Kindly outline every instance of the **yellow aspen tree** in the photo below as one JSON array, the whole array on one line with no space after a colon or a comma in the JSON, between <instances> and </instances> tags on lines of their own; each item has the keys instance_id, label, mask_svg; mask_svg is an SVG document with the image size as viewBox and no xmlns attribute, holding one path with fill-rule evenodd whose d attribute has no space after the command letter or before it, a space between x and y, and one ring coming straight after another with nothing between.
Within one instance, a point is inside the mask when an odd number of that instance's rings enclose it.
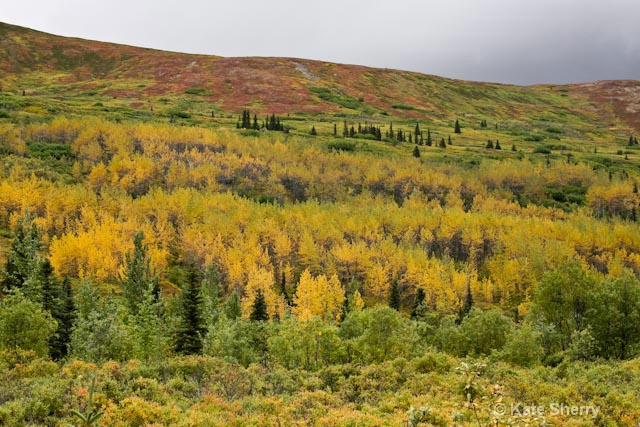
<instances>
[{"instance_id":1,"label":"yellow aspen tree","mask_svg":"<svg viewBox=\"0 0 640 427\"><path fill-rule=\"evenodd\" d=\"M336 275L333 275L329 280L325 275L321 275L314 278L307 268L301 275L294 300L293 314L300 320L308 320L318 315L325 320L338 320L344 303L344 291Z\"/></svg>"}]
</instances>

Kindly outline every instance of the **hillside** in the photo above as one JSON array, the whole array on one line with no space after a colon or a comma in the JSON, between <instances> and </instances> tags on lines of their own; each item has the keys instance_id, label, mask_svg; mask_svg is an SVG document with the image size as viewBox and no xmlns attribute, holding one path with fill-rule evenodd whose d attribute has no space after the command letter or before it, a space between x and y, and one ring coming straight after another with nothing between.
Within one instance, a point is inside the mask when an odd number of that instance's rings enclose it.
<instances>
[{"instance_id":1,"label":"hillside","mask_svg":"<svg viewBox=\"0 0 640 427\"><path fill-rule=\"evenodd\" d=\"M601 119L608 126L639 129L640 83L635 81L609 81L565 86L549 85L525 87L454 80L411 72L288 58L231 58L176 53L56 36L20 27L0 23L0 80L5 91L35 96L75 97L88 94L94 97L115 97L129 101L129 106L138 109L148 109L164 96L183 96L187 92L225 112L237 113L246 107L267 113L338 113L442 120L454 117L489 117L495 120L513 120L529 118L551 121L571 121L585 125Z\"/></svg>"},{"instance_id":2,"label":"hillside","mask_svg":"<svg viewBox=\"0 0 640 427\"><path fill-rule=\"evenodd\" d=\"M635 427L640 417L640 148L638 141L638 82L618 81L525 87L460 81L413 73L285 58L228 58L174 53L60 37L2 24L0 32L0 425L11 427L90 425L100 427L182 426L457 427L500 426Z\"/></svg>"}]
</instances>

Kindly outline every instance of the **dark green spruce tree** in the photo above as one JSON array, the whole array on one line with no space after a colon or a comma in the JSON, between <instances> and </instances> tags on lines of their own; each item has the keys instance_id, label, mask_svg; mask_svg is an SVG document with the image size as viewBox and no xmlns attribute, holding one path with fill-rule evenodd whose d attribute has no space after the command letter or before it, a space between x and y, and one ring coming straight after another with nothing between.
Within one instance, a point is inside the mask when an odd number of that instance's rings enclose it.
<instances>
[{"instance_id":1,"label":"dark green spruce tree","mask_svg":"<svg viewBox=\"0 0 640 427\"><path fill-rule=\"evenodd\" d=\"M263 293L261 289L257 289L255 297L252 307L250 318L251 321L265 321L269 320L269 316L267 310L267 306L265 298Z\"/></svg>"},{"instance_id":2,"label":"dark green spruce tree","mask_svg":"<svg viewBox=\"0 0 640 427\"><path fill-rule=\"evenodd\" d=\"M464 298L462 302L462 306L460 310L459 317L459 322L461 322L471 311L473 307L474 302L470 285L470 281L468 277L467 278L465 293Z\"/></svg>"},{"instance_id":3,"label":"dark green spruce tree","mask_svg":"<svg viewBox=\"0 0 640 427\"><path fill-rule=\"evenodd\" d=\"M401 308L401 299L399 286L396 280L392 280L391 287L389 293L389 306L399 312Z\"/></svg>"},{"instance_id":4,"label":"dark green spruce tree","mask_svg":"<svg viewBox=\"0 0 640 427\"><path fill-rule=\"evenodd\" d=\"M66 357L68 353L72 330L76 319L76 310L73 292L70 280L66 276L63 281L58 294L56 306L52 315L58 324L56 334L50 340L49 344L51 357L55 360L60 360Z\"/></svg>"},{"instance_id":5,"label":"dark green spruce tree","mask_svg":"<svg viewBox=\"0 0 640 427\"><path fill-rule=\"evenodd\" d=\"M202 296L200 291L202 278L197 266L194 260L188 262L185 287L181 290L180 301L180 317L175 339L175 349L178 354L197 354L201 353L203 345L202 341L205 331L202 309Z\"/></svg>"},{"instance_id":6,"label":"dark green spruce tree","mask_svg":"<svg viewBox=\"0 0 640 427\"><path fill-rule=\"evenodd\" d=\"M461 134L461 128L458 120L457 118L455 124L454 128L454 132L457 134Z\"/></svg>"},{"instance_id":7,"label":"dark green spruce tree","mask_svg":"<svg viewBox=\"0 0 640 427\"><path fill-rule=\"evenodd\" d=\"M414 148L413 152L413 156L417 158L419 158L421 155L420 151L418 146L416 145Z\"/></svg>"},{"instance_id":8,"label":"dark green spruce tree","mask_svg":"<svg viewBox=\"0 0 640 427\"><path fill-rule=\"evenodd\" d=\"M31 289L34 298L40 301L44 309L48 311L55 318L55 313L58 303L58 283L55 277L53 268L48 258L44 258L40 263L38 270L29 282L32 283L33 289Z\"/></svg>"}]
</instances>

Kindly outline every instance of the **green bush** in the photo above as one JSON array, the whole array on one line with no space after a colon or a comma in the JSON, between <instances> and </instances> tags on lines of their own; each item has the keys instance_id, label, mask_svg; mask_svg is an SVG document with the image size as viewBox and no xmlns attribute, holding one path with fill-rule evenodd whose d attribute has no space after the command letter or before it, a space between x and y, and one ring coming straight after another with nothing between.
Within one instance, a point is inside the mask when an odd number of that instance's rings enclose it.
<instances>
[{"instance_id":1,"label":"green bush","mask_svg":"<svg viewBox=\"0 0 640 427\"><path fill-rule=\"evenodd\" d=\"M467 343L467 353L474 355L488 355L494 350L501 350L507 342L507 338L513 325L511 321L496 310L491 310L485 311L474 309L463 321L460 327L461 331L465 338Z\"/></svg>"},{"instance_id":2,"label":"green bush","mask_svg":"<svg viewBox=\"0 0 640 427\"><path fill-rule=\"evenodd\" d=\"M528 324L524 324L521 326L513 329L501 354L502 360L512 364L525 367L529 367L540 363L544 354L544 349L540 343L541 333Z\"/></svg>"},{"instance_id":3,"label":"green bush","mask_svg":"<svg viewBox=\"0 0 640 427\"><path fill-rule=\"evenodd\" d=\"M450 356L442 353L431 352L412 360L412 365L415 372L420 373L426 373L435 372L443 374L449 372L453 368L454 364Z\"/></svg>"},{"instance_id":4,"label":"green bush","mask_svg":"<svg viewBox=\"0 0 640 427\"><path fill-rule=\"evenodd\" d=\"M196 95L200 95L202 96L207 94L207 93L206 89L202 88L190 88L186 90L185 89L185 94Z\"/></svg>"},{"instance_id":5,"label":"green bush","mask_svg":"<svg viewBox=\"0 0 640 427\"><path fill-rule=\"evenodd\" d=\"M333 141L326 144L329 149L329 150L338 151L342 151L351 152L355 151L356 147L356 143L355 142L345 141Z\"/></svg>"}]
</instances>

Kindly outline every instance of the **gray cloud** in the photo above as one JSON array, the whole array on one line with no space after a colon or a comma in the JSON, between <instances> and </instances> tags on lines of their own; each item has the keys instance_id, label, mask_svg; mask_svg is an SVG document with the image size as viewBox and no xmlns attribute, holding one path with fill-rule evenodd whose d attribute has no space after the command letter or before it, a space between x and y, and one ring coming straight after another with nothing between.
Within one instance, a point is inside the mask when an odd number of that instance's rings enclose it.
<instances>
[{"instance_id":1,"label":"gray cloud","mask_svg":"<svg viewBox=\"0 0 640 427\"><path fill-rule=\"evenodd\" d=\"M291 0L243 0L239 2L210 0L108 0L24 0L3 5L0 20L58 34L170 50L228 56L287 56L410 70L456 78L523 84L576 82L603 79L640 79L640 2L633 0L403 0L388 1L334 0L315 1Z\"/></svg>"}]
</instances>

